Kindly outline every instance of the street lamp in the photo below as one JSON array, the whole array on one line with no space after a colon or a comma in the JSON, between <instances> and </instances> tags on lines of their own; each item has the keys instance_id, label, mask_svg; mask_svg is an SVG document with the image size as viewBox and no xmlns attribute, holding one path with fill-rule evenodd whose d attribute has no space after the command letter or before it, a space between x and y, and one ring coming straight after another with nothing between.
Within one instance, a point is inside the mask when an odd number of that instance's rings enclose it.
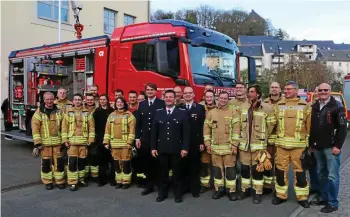
<instances>
[{"instance_id":1,"label":"street lamp","mask_svg":"<svg viewBox=\"0 0 350 217\"><path fill-rule=\"evenodd\" d=\"M278 74L280 71L280 47L281 46L277 45L277 49L274 54L274 55L278 55Z\"/></svg>"}]
</instances>

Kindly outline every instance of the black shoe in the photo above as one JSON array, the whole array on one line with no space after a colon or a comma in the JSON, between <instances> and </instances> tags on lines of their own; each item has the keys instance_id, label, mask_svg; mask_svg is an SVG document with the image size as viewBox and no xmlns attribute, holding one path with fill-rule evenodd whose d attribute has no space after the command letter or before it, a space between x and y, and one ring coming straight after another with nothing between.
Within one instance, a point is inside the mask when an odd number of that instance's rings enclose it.
<instances>
[{"instance_id":1,"label":"black shoe","mask_svg":"<svg viewBox=\"0 0 350 217\"><path fill-rule=\"evenodd\" d=\"M311 195L314 194L319 194L319 191L314 189L310 190L309 194Z\"/></svg>"},{"instance_id":2,"label":"black shoe","mask_svg":"<svg viewBox=\"0 0 350 217\"><path fill-rule=\"evenodd\" d=\"M325 213L330 213L338 210L338 207L333 206L329 204L328 204L320 210L320 212Z\"/></svg>"},{"instance_id":3,"label":"black shoe","mask_svg":"<svg viewBox=\"0 0 350 217\"><path fill-rule=\"evenodd\" d=\"M329 203L327 201L323 201L318 198L317 200L313 201L310 202L310 205L313 206L325 206Z\"/></svg>"},{"instance_id":4,"label":"black shoe","mask_svg":"<svg viewBox=\"0 0 350 217\"><path fill-rule=\"evenodd\" d=\"M243 192L241 191L238 196L237 198L238 200L242 200L246 198L247 197L247 193L245 192Z\"/></svg>"},{"instance_id":5,"label":"black shoe","mask_svg":"<svg viewBox=\"0 0 350 217\"><path fill-rule=\"evenodd\" d=\"M203 186L201 186L200 191L200 193L203 193L207 191L209 189L207 187Z\"/></svg>"},{"instance_id":6,"label":"black shoe","mask_svg":"<svg viewBox=\"0 0 350 217\"><path fill-rule=\"evenodd\" d=\"M200 194L198 193L192 193L192 196L195 198L199 198L200 196Z\"/></svg>"},{"instance_id":7,"label":"black shoe","mask_svg":"<svg viewBox=\"0 0 350 217\"><path fill-rule=\"evenodd\" d=\"M70 190L71 191L76 191L77 189L77 185L71 185Z\"/></svg>"},{"instance_id":8,"label":"black shoe","mask_svg":"<svg viewBox=\"0 0 350 217\"><path fill-rule=\"evenodd\" d=\"M259 194L255 194L253 198L253 203L256 204L260 204L262 200L261 197L263 197Z\"/></svg>"},{"instance_id":9,"label":"black shoe","mask_svg":"<svg viewBox=\"0 0 350 217\"><path fill-rule=\"evenodd\" d=\"M65 189L66 187L66 185L64 184L59 184L58 187L60 189Z\"/></svg>"},{"instance_id":10,"label":"black shoe","mask_svg":"<svg viewBox=\"0 0 350 217\"><path fill-rule=\"evenodd\" d=\"M277 197L274 197L272 201L272 204L277 205L279 205L287 201L286 199L282 199Z\"/></svg>"},{"instance_id":11,"label":"black shoe","mask_svg":"<svg viewBox=\"0 0 350 217\"><path fill-rule=\"evenodd\" d=\"M183 202L183 201L181 197L177 197L176 199L175 197L175 203L179 203Z\"/></svg>"},{"instance_id":12,"label":"black shoe","mask_svg":"<svg viewBox=\"0 0 350 217\"><path fill-rule=\"evenodd\" d=\"M149 194L155 191L154 190L153 188L147 188L141 192L141 195L144 196Z\"/></svg>"},{"instance_id":13,"label":"black shoe","mask_svg":"<svg viewBox=\"0 0 350 217\"><path fill-rule=\"evenodd\" d=\"M46 185L46 190L52 190L53 188L53 184L46 184L45 187Z\"/></svg>"},{"instance_id":14,"label":"black shoe","mask_svg":"<svg viewBox=\"0 0 350 217\"><path fill-rule=\"evenodd\" d=\"M236 201L237 199L236 193L234 192L232 192L228 194L229 200L232 201Z\"/></svg>"},{"instance_id":15,"label":"black shoe","mask_svg":"<svg viewBox=\"0 0 350 217\"><path fill-rule=\"evenodd\" d=\"M122 189L126 189L130 188L130 184L123 184Z\"/></svg>"},{"instance_id":16,"label":"black shoe","mask_svg":"<svg viewBox=\"0 0 350 217\"><path fill-rule=\"evenodd\" d=\"M167 198L166 196L159 196L156 198L156 202L161 202Z\"/></svg>"},{"instance_id":17,"label":"black shoe","mask_svg":"<svg viewBox=\"0 0 350 217\"><path fill-rule=\"evenodd\" d=\"M212 197L212 199L219 199L224 196L224 192L219 191L215 191L215 192Z\"/></svg>"},{"instance_id":18,"label":"black shoe","mask_svg":"<svg viewBox=\"0 0 350 217\"><path fill-rule=\"evenodd\" d=\"M263 188L263 195L267 195L272 193L272 191L273 193L272 188Z\"/></svg>"},{"instance_id":19,"label":"black shoe","mask_svg":"<svg viewBox=\"0 0 350 217\"><path fill-rule=\"evenodd\" d=\"M80 187L87 187L88 185L88 183L84 181L80 181L79 184Z\"/></svg>"},{"instance_id":20,"label":"black shoe","mask_svg":"<svg viewBox=\"0 0 350 217\"><path fill-rule=\"evenodd\" d=\"M98 187L102 187L102 186L106 185L107 181L102 179L103 180L99 180L98 183Z\"/></svg>"},{"instance_id":21,"label":"black shoe","mask_svg":"<svg viewBox=\"0 0 350 217\"><path fill-rule=\"evenodd\" d=\"M119 189L123 187L123 185L119 183L118 182L115 186L116 189Z\"/></svg>"},{"instance_id":22,"label":"black shoe","mask_svg":"<svg viewBox=\"0 0 350 217\"><path fill-rule=\"evenodd\" d=\"M298 201L299 205L300 205L304 208L310 208L310 202L309 204L308 200L301 200L303 201Z\"/></svg>"}]
</instances>

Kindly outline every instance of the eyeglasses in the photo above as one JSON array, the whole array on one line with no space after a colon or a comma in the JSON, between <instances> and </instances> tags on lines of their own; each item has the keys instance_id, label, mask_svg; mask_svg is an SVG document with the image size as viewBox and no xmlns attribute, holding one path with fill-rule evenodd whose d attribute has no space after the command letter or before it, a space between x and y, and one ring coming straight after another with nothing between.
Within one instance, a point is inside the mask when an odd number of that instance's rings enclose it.
<instances>
[{"instance_id":1,"label":"eyeglasses","mask_svg":"<svg viewBox=\"0 0 350 217\"><path fill-rule=\"evenodd\" d=\"M328 92L330 90L328 89L318 89L318 92Z\"/></svg>"}]
</instances>

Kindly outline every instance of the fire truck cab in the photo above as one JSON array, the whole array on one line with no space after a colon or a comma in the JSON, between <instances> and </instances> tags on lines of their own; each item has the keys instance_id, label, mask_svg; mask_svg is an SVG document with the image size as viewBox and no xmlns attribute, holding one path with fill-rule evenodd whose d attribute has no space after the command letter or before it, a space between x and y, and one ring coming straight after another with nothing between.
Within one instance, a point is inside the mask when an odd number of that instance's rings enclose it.
<instances>
[{"instance_id":1,"label":"fire truck cab","mask_svg":"<svg viewBox=\"0 0 350 217\"><path fill-rule=\"evenodd\" d=\"M139 91L144 90L146 84L150 82L157 84L158 88L158 97L162 97L162 93L167 89L171 89L177 86L193 86L197 102L202 99L205 84L211 83L216 93L225 90L233 97L236 80L240 80L240 60L245 57L244 61L247 65L243 69L248 69L248 82L255 82L256 77L255 68L255 60L240 53L234 40L228 36L184 21L174 20L162 20L149 23L142 23L116 28L111 37L105 35L96 37L77 40L12 51L9 56L9 88L8 93L9 99L8 122L13 124L9 132L1 132L11 138L32 141L30 129L31 115L43 101L42 97L44 92L51 91L56 95L58 88L62 86L68 89L68 98L71 99L74 93L85 93L93 83L99 86L99 94L108 93L112 101L114 97L114 92L117 88L123 90L126 95L131 90Z\"/></svg>"}]
</instances>

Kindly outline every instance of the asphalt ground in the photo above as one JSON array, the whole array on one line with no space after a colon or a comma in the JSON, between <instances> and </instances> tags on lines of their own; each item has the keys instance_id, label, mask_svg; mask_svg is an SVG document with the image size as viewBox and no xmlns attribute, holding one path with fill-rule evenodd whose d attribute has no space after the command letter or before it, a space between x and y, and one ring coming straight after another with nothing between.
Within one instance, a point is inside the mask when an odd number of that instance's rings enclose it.
<instances>
[{"instance_id":1,"label":"asphalt ground","mask_svg":"<svg viewBox=\"0 0 350 217\"><path fill-rule=\"evenodd\" d=\"M181 217L237 217L248 217L252 216L267 217L277 216L282 217L289 217L299 206L296 201L294 192L291 185L289 189L289 197L288 202L278 206L271 205L272 195L263 196L263 202L258 205L252 204L252 199L248 198L242 201L230 202L227 197L216 200L211 199L212 193L208 192L202 194L200 198L196 199L189 194L184 195L184 202L180 204L175 204L173 195L169 193L169 198L159 204L155 202L157 194L153 193L147 196L140 196L141 190L134 186L127 190L116 189L108 185L99 188L96 183L89 183L89 187L81 188L75 192L70 192L68 188L64 190L55 189L50 191L45 190L44 186L40 181L40 158L33 158L31 154L32 146L24 142L14 140L10 141L6 140L1 135L1 187L2 191L1 204L1 212L2 216L12 217L38 217L43 216L47 217L58 216L89 216L93 217L106 216L118 216L129 217L146 216L159 217L163 216L170 217L174 216ZM346 160L350 155L350 136L349 134L342 151L342 162ZM293 176L290 172L290 186L293 182Z\"/></svg>"}]
</instances>

